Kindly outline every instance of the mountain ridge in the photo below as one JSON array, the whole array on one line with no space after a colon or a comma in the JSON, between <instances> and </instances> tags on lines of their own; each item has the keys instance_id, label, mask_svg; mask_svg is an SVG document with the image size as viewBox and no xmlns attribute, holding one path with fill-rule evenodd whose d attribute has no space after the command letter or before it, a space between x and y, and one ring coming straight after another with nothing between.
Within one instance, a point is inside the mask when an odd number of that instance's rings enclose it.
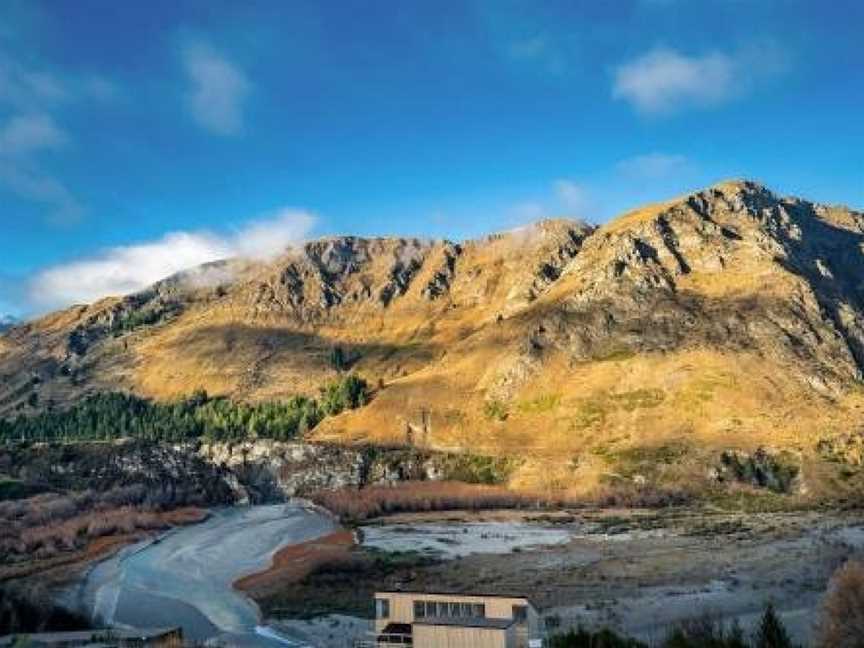
<instances>
[{"instance_id":1,"label":"mountain ridge","mask_svg":"<svg viewBox=\"0 0 864 648\"><path fill-rule=\"evenodd\" d=\"M621 457L637 448L685 447L697 460L667 469L662 479L689 479L725 447L751 450L766 445L813 463L814 483L830 484L815 448L821 441L837 445L856 429L864 364L864 213L774 194L760 184L745 180L724 182L678 198L634 210L596 228L576 221L551 220L476 240L458 243L408 238L329 237L312 241L269 262L225 261L169 278L138 294L72 308L17 327L0 338L0 412L8 414L70 403L93 391L121 389L156 398L174 398L199 388L241 399L262 400L309 392L340 371L356 370L380 386L370 405L325 421L312 436L327 441L420 445L452 451L471 450L528 457L519 478L526 483L595 483L621 472ZM657 466L639 468L656 479Z\"/></svg>"}]
</instances>

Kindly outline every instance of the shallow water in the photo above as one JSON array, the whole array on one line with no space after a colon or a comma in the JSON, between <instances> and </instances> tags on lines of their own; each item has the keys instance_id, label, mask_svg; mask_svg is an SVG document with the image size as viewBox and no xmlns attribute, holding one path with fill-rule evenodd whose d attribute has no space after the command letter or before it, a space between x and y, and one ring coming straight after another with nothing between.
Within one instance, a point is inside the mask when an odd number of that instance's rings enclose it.
<instances>
[{"instance_id":1,"label":"shallow water","mask_svg":"<svg viewBox=\"0 0 864 648\"><path fill-rule=\"evenodd\" d=\"M567 543L573 536L573 530L559 527L554 528L519 522L471 522L446 523L392 524L363 528L363 545L386 551L398 551L413 550L432 554L445 558L463 557L473 554L507 554L516 551Z\"/></svg>"},{"instance_id":2,"label":"shallow water","mask_svg":"<svg viewBox=\"0 0 864 648\"><path fill-rule=\"evenodd\" d=\"M277 550L286 545L301 543L328 534L336 528L330 517L304 504L288 504L235 508L213 511L212 516L203 523L174 530L156 542L148 541L129 547L93 568L74 596L105 625L119 625L136 627L183 626L185 637L196 640L223 639L234 645L252 646L301 645L280 637L271 630L260 626L260 612L252 601L231 586L240 577L267 568Z\"/></svg>"}]
</instances>

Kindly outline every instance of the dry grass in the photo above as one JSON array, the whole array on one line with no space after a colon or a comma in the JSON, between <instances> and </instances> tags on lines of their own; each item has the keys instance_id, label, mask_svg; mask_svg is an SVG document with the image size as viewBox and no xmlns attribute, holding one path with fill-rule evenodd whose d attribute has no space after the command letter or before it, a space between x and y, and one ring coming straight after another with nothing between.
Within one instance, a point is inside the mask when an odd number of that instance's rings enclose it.
<instances>
[{"instance_id":1,"label":"dry grass","mask_svg":"<svg viewBox=\"0 0 864 648\"><path fill-rule=\"evenodd\" d=\"M407 430L429 421L429 430L410 441L434 449L526 458L526 462L512 483L542 491L560 488L594 489L611 467L584 462L570 470L571 457L584 456L599 442L614 451L637 446L654 447L684 434L708 456L729 447L752 448L762 445L805 452L828 430L852 430L864 398L836 394L830 402L802 381L802 361L781 359L748 347L730 347L722 341L638 353L640 330L596 340L590 356L581 357L575 344L572 355L540 340L542 351L526 353L526 347L549 320L568 316L570 299L590 295L596 271L612 264L630 236L654 232L653 221L673 203L661 203L626 214L602 227L545 293L534 286L541 264L555 258L570 241L567 223L553 222L464 244L446 293L431 301L421 293L446 262L443 244L429 245L424 263L404 293L383 309L373 293L388 280L400 242L379 240L368 260L335 283L344 300L336 307L295 316L285 296L254 308L262 288L284 286L280 277L291 260L286 257L250 270L221 300L199 299L172 323L107 341L89 357L86 387L130 388L146 396L173 398L198 388L243 399L273 399L297 393L312 394L334 374L327 357L335 344L360 356L353 368L380 389L371 405L326 421L313 432L317 441L395 445L410 443ZM732 213L715 215L721 225L748 235L736 242L721 236L703 242L686 222L679 224L688 256L699 257L691 272L674 278L680 293L718 300L770 296L793 304L802 280L753 247L752 227ZM43 355L63 357L70 330L98 313L99 305L52 315L34 325L34 334L22 340L3 340L11 348L0 352L0 373L17 379L0 388L0 409L27 400L29 373L21 370ZM81 385L57 378L39 386L40 402L65 403L81 392ZM834 493L837 488L816 471L807 486L815 493ZM320 303L320 282L306 282L302 308ZM722 191L736 191L736 182L718 186Z\"/></svg>"}]
</instances>

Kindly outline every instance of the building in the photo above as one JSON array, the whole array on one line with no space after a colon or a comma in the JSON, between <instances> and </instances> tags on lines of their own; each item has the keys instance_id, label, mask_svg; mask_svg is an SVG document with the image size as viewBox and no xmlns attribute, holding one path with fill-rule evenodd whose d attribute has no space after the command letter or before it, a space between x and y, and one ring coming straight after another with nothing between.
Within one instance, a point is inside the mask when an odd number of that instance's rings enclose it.
<instances>
[{"instance_id":1,"label":"building","mask_svg":"<svg viewBox=\"0 0 864 648\"><path fill-rule=\"evenodd\" d=\"M542 644L539 617L536 609L528 598L496 595L475 595L409 592L380 592L375 595L376 616L374 629L375 639L366 644L378 648L392 648L396 646L411 646L415 648L533 648Z\"/></svg>"},{"instance_id":2,"label":"building","mask_svg":"<svg viewBox=\"0 0 864 648\"><path fill-rule=\"evenodd\" d=\"M0 637L0 648L24 647L29 648L109 648L180 648L183 644L183 636L181 628L155 628L151 629L110 629L9 635Z\"/></svg>"}]
</instances>

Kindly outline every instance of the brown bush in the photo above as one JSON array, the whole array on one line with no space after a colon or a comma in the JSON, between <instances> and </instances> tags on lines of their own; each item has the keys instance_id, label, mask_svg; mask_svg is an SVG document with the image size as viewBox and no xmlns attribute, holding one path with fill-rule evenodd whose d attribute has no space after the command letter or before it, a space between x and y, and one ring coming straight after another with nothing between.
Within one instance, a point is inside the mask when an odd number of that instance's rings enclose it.
<instances>
[{"instance_id":1,"label":"brown bush","mask_svg":"<svg viewBox=\"0 0 864 648\"><path fill-rule=\"evenodd\" d=\"M449 481L406 481L390 486L372 486L360 489L350 488L318 491L311 496L312 500L347 521L356 522L378 516L403 512L497 509L538 509L573 508L591 505L627 507L655 507L682 504L689 499L686 494L649 488L608 491L599 491L590 496L579 498L570 497L565 494L541 494L512 490L504 487Z\"/></svg>"},{"instance_id":2,"label":"brown bush","mask_svg":"<svg viewBox=\"0 0 864 648\"><path fill-rule=\"evenodd\" d=\"M830 581L823 603L818 635L818 645L824 648L864 648L864 563L856 561L848 561L835 571Z\"/></svg>"},{"instance_id":3,"label":"brown bush","mask_svg":"<svg viewBox=\"0 0 864 648\"><path fill-rule=\"evenodd\" d=\"M116 535L131 535L141 531L159 530L166 527L162 514L141 504L117 505L121 502L141 502L146 494L135 488L112 489L98 496L90 492L73 495L41 495L20 501L0 503L0 562L14 562L35 558L40 560L52 558L62 553L83 549L90 542L100 537Z\"/></svg>"},{"instance_id":4,"label":"brown bush","mask_svg":"<svg viewBox=\"0 0 864 648\"><path fill-rule=\"evenodd\" d=\"M373 486L358 490L349 488L333 491L320 491L312 495L313 501L348 521L359 521L382 515L404 512L495 509L508 508L534 509L583 505L581 501L569 500L564 497L554 497L514 491L503 487L444 481L413 482L409 481L393 486Z\"/></svg>"}]
</instances>

